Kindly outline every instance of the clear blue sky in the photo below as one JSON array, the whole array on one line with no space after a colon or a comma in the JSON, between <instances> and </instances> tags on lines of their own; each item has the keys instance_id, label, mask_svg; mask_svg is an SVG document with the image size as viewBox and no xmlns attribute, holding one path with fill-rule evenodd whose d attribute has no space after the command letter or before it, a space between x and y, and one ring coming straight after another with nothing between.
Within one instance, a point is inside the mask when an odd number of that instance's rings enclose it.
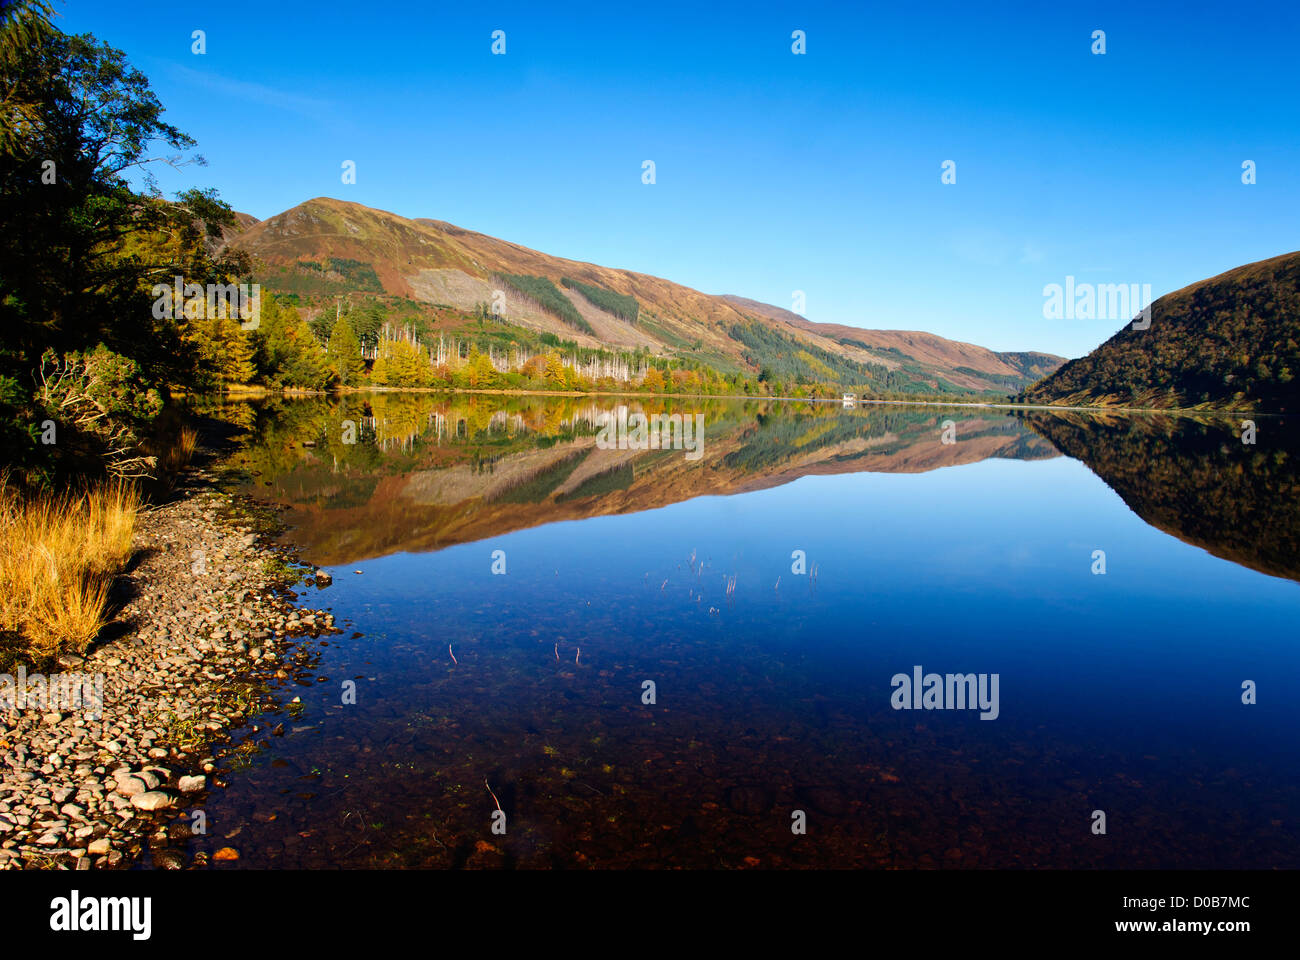
<instances>
[{"instance_id":1,"label":"clear blue sky","mask_svg":"<svg viewBox=\"0 0 1300 960\"><path fill-rule=\"evenodd\" d=\"M1235 266L1300 248L1300 7L1295 3L1146 3L674 4L670 3L496 4L281 2L164 3L69 0L59 26L111 42L150 77L171 121L196 138L210 165L163 177L163 187L214 186L233 207L264 219L317 195L344 198L411 217L435 217L557 255L655 274L712 293L736 293L789 308L793 290L805 290L809 319L869 327L919 329L1000 349L1039 349L1077 357L1122 325L1110 320L1044 320L1042 287L1050 282L1149 283L1155 296ZM492 56L490 34L506 30L507 55ZM1242 161L1256 161L1258 184L1241 184ZM807 54L790 53L794 29L807 31ZM357 162L357 184L340 183L342 161ZM195 29L206 30L207 54L190 52ZM956 185L939 181L945 159L957 164ZM1106 55L1089 52L1096 29L1106 31ZM657 184L640 182L645 159L656 161Z\"/></svg>"}]
</instances>

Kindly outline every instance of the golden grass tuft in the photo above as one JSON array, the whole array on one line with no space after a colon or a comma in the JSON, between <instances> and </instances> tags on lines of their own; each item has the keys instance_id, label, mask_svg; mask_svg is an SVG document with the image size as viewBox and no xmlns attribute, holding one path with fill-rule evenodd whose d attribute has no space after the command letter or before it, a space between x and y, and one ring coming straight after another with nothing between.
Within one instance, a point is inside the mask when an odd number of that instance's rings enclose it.
<instances>
[{"instance_id":1,"label":"golden grass tuft","mask_svg":"<svg viewBox=\"0 0 1300 960\"><path fill-rule=\"evenodd\" d=\"M30 655L43 660L69 650L83 651L107 623L107 600L112 581L129 560L140 501L136 488L120 482L101 486L80 494L64 494L42 497L23 497L0 477L0 630L14 633L26 640Z\"/></svg>"},{"instance_id":2,"label":"golden grass tuft","mask_svg":"<svg viewBox=\"0 0 1300 960\"><path fill-rule=\"evenodd\" d=\"M177 459L183 464L188 464L192 459L197 448L198 438L198 431L191 427L187 426L181 428L175 446Z\"/></svg>"},{"instance_id":3,"label":"golden grass tuft","mask_svg":"<svg viewBox=\"0 0 1300 960\"><path fill-rule=\"evenodd\" d=\"M199 435L197 430L189 426L183 426L177 431L164 436L147 438L142 445L146 453L154 457L156 461L156 476L169 485L174 476L192 461L198 446Z\"/></svg>"}]
</instances>

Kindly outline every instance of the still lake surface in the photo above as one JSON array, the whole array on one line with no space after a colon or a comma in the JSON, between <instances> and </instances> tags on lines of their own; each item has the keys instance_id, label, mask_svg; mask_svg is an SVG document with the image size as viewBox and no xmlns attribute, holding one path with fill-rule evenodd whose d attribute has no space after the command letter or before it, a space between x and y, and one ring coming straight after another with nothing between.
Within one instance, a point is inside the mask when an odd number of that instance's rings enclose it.
<instances>
[{"instance_id":1,"label":"still lake surface","mask_svg":"<svg viewBox=\"0 0 1300 960\"><path fill-rule=\"evenodd\" d=\"M332 609L345 632L302 640L314 657L278 694L303 702L264 717L205 804L210 834L179 842L193 850L236 846L242 867L1300 867L1300 654L1300 458L1287 420L1258 417L1256 443L1242 444L1240 418L1109 417L898 405L857 407L760 401L626 401L632 412L704 414L702 457L679 450L604 449L597 437L603 414L618 416L620 401L380 394L221 407L210 412L241 429L225 485L277 507L301 556L333 574L332 587L300 587L302 602ZM970 709L894 709L892 677L922 672L998 675L997 719ZM506 814L506 835L491 832L497 804ZM1256 704L1243 704L1243 682L1257 684ZM793 811L804 811L806 834L792 833ZM342 703L347 680L356 682L356 704ZM1095 811L1105 812L1105 835L1094 834Z\"/></svg>"}]
</instances>

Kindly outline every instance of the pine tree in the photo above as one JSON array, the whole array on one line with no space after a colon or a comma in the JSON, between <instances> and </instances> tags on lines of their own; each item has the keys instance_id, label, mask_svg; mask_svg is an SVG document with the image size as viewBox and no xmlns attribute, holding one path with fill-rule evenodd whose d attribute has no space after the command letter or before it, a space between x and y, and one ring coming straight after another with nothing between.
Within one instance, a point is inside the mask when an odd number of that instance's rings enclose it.
<instances>
[{"instance_id":1,"label":"pine tree","mask_svg":"<svg viewBox=\"0 0 1300 960\"><path fill-rule=\"evenodd\" d=\"M341 315L334 325L329 342L329 357L330 365L343 385L353 386L360 381L365 368L365 363L361 356L360 344L347 317Z\"/></svg>"},{"instance_id":2,"label":"pine tree","mask_svg":"<svg viewBox=\"0 0 1300 960\"><path fill-rule=\"evenodd\" d=\"M283 351L282 368L285 374L284 382L292 386L320 389L329 385L335 378L327 356L313 335L307 322L302 319L295 307L291 306L284 311L284 327L281 345Z\"/></svg>"}]
</instances>

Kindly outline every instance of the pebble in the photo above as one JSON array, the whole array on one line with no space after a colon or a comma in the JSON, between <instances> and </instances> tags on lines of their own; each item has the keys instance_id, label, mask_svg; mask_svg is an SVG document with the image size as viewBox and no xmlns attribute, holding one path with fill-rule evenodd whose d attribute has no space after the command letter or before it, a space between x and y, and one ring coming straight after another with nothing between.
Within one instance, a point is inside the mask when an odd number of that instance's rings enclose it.
<instances>
[{"instance_id":1,"label":"pebble","mask_svg":"<svg viewBox=\"0 0 1300 960\"><path fill-rule=\"evenodd\" d=\"M129 599L119 617L134 628L83 657L65 654L57 659L65 670L104 674L103 717L84 711L14 712L0 718L0 870L48 864L67 869L114 869L129 866L145 847L144 841L166 827L167 811L194 802L220 764L208 738L244 722L247 712L229 705L230 681L261 677L272 685L275 655L267 651L290 633L338 632L328 612L294 608L265 573L265 561L276 552L256 545L257 535L218 518L214 509L221 497L191 488L179 499L143 512L137 521L136 546L151 550L125 577ZM155 866L178 870L187 862L181 853L153 854ZM192 567L195 550L202 550L209 574L196 576ZM223 848L214 859L238 859L234 848Z\"/></svg>"},{"instance_id":2,"label":"pebble","mask_svg":"<svg viewBox=\"0 0 1300 960\"><path fill-rule=\"evenodd\" d=\"M171 807L175 801L171 795L160 791L149 791L135 795L131 799L131 803L135 808L147 811L151 811Z\"/></svg>"}]
</instances>

